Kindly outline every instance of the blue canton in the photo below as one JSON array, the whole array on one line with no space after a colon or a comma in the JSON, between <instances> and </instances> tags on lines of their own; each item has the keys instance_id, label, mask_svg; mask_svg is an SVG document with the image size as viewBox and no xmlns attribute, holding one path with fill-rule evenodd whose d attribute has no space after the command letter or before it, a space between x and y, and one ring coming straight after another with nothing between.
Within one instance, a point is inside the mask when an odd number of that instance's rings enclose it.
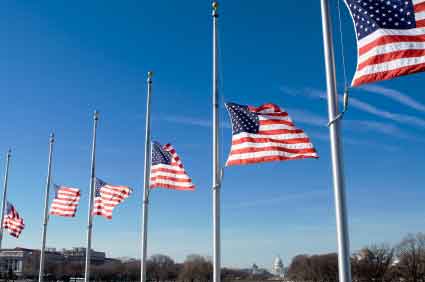
<instances>
[{"instance_id":1,"label":"blue canton","mask_svg":"<svg viewBox=\"0 0 425 282\"><path fill-rule=\"evenodd\" d=\"M407 29L411 29L416 27L413 0L346 0L348 6L351 12L356 28L357 36L359 40L379 29L396 29L400 30Z\"/></svg>"},{"instance_id":2,"label":"blue canton","mask_svg":"<svg viewBox=\"0 0 425 282\"><path fill-rule=\"evenodd\" d=\"M96 178L95 189L95 197L99 197L101 196L100 191L103 186L107 185L107 183L98 178Z\"/></svg>"},{"instance_id":3,"label":"blue canton","mask_svg":"<svg viewBox=\"0 0 425 282\"><path fill-rule=\"evenodd\" d=\"M152 145L152 165L156 165L160 164L171 165L172 156L171 155L167 150L166 152L158 142L154 142Z\"/></svg>"},{"instance_id":4,"label":"blue canton","mask_svg":"<svg viewBox=\"0 0 425 282\"><path fill-rule=\"evenodd\" d=\"M6 207L6 212L5 213L6 215L10 213L11 213L13 207L12 204L11 205L8 201Z\"/></svg>"},{"instance_id":5,"label":"blue canton","mask_svg":"<svg viewBox=\"0 0 425 282\"><path fill-rule=\"evenodd\" d=\"M259 132L259 118L257 114L250 111L247 106L240 105L233 103L226 103L226 107L230 114L232 126L232 131L233 135L243 132L255 134Z\"/></svg>"},{"instance_id":6,"label":"blue canton","mask_svg":"<svg viewBox=\"0 0 425 282\"><path fill-rule=\"evenodd\" d=\"M60 186L56 184L54 184L55 197L57 198L58 197L58 193L60 189Z\"/></svg>"}]
</instances>

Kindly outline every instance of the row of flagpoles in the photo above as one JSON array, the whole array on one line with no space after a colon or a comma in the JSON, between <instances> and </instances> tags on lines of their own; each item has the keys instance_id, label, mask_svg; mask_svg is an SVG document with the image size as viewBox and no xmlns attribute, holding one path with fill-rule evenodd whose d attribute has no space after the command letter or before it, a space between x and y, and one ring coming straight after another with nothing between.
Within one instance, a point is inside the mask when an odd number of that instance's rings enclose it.
<instances>
[{"instance_id":1,"label":"row of flagpoles","mask_svg":"<svg viewBox=\"0 0 425 282\"><path fill-rule=\"evenodd\" d=\"M425 50L410 50L414 45L401 45L407 42L424 42L425 29L425 0L398 1L401 8L391 1L369 0L345 0L356 25L359 50L367 47L366 61L362 56L363 49L358 51L362 61L358 66L353 85L381 80L425 70ZM258 107L239 105L235 103L225 103L232 123L232 147L225 166L310 158L318 157L313 145L303 130L297 128L287 113L275 104L265 104ZM327 92L331 154L337 230L339 282L351 282L350 257L343 161L341 145L340 123L342 115L338 109L338 97L329 0L321 0L322 23ZM141 282L146 282L147 235L149 199L151 189L159 187L177 190L194 190L194 186L174 148L169 144L163 146L151 140L151 121L152 72L148 72L147 84L146 118L142 224L141 241ZM212 150L213 250L213 282L220 282L221 268L220 193L223 177L223 169L220 164L219 135L218 24L218 2L212 2L213 43L212 54L213 59L212 94L213 121ZM96 111L94 115L87 236L87 242L85 266L85 282L90 282L90 254L92 238L93 215L100 215L110 219L113 208L131 194L131 188L124 186L114 186L97 179L95 170L96 156L96 134L99 115ZM2 220L0 236L0 249L5 227L13 236L18 237L24 226L23 220L12 205L7 202L7 190L9 166L11 154L9 150L7 154L2 207ZM418 17L413 28L412 22L407 21L407 26L402 26L398 21L390 29L385 29L371 15L368 22L363 17L368 17L368 11L364 10L362 16L357 15L363 10L360 6L379 7L405 13L409 17L413 11ZM51 206L50 215L74 216L80 195L78 188L60 187ZM45 249L49 212L48 212L54 138L52 133L49 144L48 171L46 182L41 253L40 260L39 282L43 282L45 257ZM358 24L359 20L369 23L373 30ZM68 205L64 213L57 210L60 205ZM390 42L403 43L395 46L384 46ZM385 7L389 2L393 7ZM380 10L376 8L377 15Z\"/></svg>"}]
</instances>

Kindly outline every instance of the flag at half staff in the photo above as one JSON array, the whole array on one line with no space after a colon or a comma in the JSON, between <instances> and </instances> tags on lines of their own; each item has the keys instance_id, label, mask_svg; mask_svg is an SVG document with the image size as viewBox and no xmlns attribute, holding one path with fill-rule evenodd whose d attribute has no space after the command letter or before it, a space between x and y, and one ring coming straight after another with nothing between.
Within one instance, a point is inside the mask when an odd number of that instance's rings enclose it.
<instances>
[{"instance_id":1,"label":"flag at half staff","mask_svg":"<svg viewBox=\"0 0 425 282\"><path fill-rule=\"evenodd\" d=\"M77 188L73 188L64 186L54 185L55 191L55 198L52 202L49 213L50 215L54 215L68 217L75 217L79 202L80 198L80 190Z\"/></svg>"},{"instance_id":2,"label":"flag at half staff","mask_svg":"<svg viewBox=\"0 0 425 282\"><path fill-rule=\"evenodd\" d=\"M345 0L349 9L355 25L358 51L358 59L356 72L352 82L353 87L366 83L389 79L404 75L420 72L425 70L425 0Z\"/></svg>"},{"instance_id":3,"label":"flag at half staff","mask_svg":"<svg viewBox=\"0 0 425 282\"><path fill-rule=\"evenodd\" d=\"M259 107L240 105L233 103L225 103L230 116L232 125L232 144L230 153L226 166L266 162L290 160L308 158L319 158L310 140L303 130L296 128L288 114L276 105L272 104L265 104Z\"/></svg>"},{"instance_id":4,"label":"flag at half staff","mask_svg":"<svg viewBox=\"0 0 425 282\"><path fill-rule=\"evenodd\" d=\"M9 234L16 238L18 238L25 227L24 221L19 215L19 214L15 208L11 203L7 202L7 204L5 214L3 221L3 227L9 231Z\"/></svg>"},{"instance_id":5,"label":"flag at half staff","mask_svg":"<svg viewBox=\"0 0 425 282\"><path fill-rule=\"evenodd\" d=\"M112 213L114 208L119 204L125 200L132 192L132 188L125 186L118 186L109 184L103 181L96 177L95 189L95 193L94 206L92 213L93 215L97 215L102 216L108 219L112 219Z\"/></svg>"},{"instance_id":6,"label":"flag at half staff","mask_svg":"<svg viewBox=\"0 0 425 282\"><path fill-rule=\"evenodd\" d=\"M150 180L150 188L162 187L163 188L178 190L189 190L191 191L195 189L195 187L191 179L186 172L184 168L180 158L171 144L167 144L163 146L157 142L152 143L152 162Z\"/></svg>"}]
</instances>

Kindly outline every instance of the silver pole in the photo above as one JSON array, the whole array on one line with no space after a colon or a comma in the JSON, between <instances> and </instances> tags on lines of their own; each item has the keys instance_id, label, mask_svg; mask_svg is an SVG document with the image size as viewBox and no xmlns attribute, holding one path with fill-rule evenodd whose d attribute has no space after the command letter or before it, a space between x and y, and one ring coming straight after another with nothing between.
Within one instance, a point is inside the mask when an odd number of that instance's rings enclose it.
<instances>
[{"instance_id":1,"label":"silver pole","mask_svg":"<svg viewBox=\"0 0 425 282\"><path fill-rule=\"evenodd\" d=\"M147 248L147 239L148 217L149 196L150 186L150 173L151 151L150 121L150 108L151 104L152 84L152 79L153 73L148 71L147 85L148 89L147 90L146 117L145 136L145 146L144 175L144 187L143 198L142 233L141 244L142 242L141 251L141 282L146 282L146 270Z\"/></svg>"},{"instance_id":2,"label":"silver pole","mask_svg":"<svg viewBox=\"0 0 425 282\"><path fill-rule=\"evenodd\" d=\"M3 223L4 216L7 199L7 194L8 180L9 170L11 155L11 149L9 149L6 156L6 164L4 180L4 188L2 202L1 220L0 227L0 250L2 247L2 241L4 232Z\"/></svg>"},{"instance_id":3,"label":"silver pole","mask_svg":"<svg viewBox=\"0 0 425 282\"><path fill-rule=\"evenodd\" d=\"M321 0L322 24L323 32L324 52L326 71L327 94L328 100L328 112L330 124L329 126L331 143L332 165L336 214L337 235L338 247L339 282L351 282L349 239L345 190L343 167L342 150L340 136L340 121L336 118L338 114L338 97L336 83L336 73L335 68L331 18L328 0Z\"/></svg>"},{"instance_id":4,"label":"silver pole","mask_svg":"<svg viewBox=\"0 0 425 282\"><path fill-rule=\"evenodd\" d=\"M219 109L218 76L218 40L217 36L218 6L218 2L213 2L212 6L213 10L212 14L213 20L213 102L213 175L213 282L221 282L221 260L220 215L220 193L221 179L219 157Z\"/></svg>"},{"instance_id":5,"label":"silver pole","mask_svg":"<svg viewBox=\"0 0 425 282\"><path fill-rule=\"evenodd\" d=\"M90 282L90 266L91 246L92 236L93 218L92 213L95 194L95 168L96 146L96 136L97 126L99 118L99 114L96 110L94 113L93 135L92 146L91 165L90 188L89 208L88 212L87 241L86 251L85 266L85 275L84 282Z\"/></svg>"},{"instance_id":6,"label":"silver pole","mask_svg":"<svg viewBox=\"0 0 425 282\"><path fill-rule=\"evenodd\" d=\"M48 214L49 194L50 193L51 177L52 158L53 152L53 146L55 138L53 133L51 133L49 141L48 165L48 171L46 181L45 192L44 215L42 234L42 244L40 252L40 258L39 275L38 280L39 282L43 282L44 275L45 259L46 236L47 232L47 226L49 218Z\"/></svg>"}]
</instances>

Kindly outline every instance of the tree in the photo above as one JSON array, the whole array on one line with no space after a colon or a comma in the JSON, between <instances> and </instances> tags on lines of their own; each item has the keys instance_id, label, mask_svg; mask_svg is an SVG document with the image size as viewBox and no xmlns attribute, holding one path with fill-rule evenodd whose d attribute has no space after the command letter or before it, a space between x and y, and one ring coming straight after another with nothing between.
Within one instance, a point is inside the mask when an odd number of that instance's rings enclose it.
<instances>
[{"instance_id":1,"label":"tree","mask_svg":"<svg viewBox=\"0 0 425 282\"><path fill-rule=\"evenodd\" d=\"M352 267L353 277L356 281L363 282L382 282L392 280L390 277L389 272L390 269L394 260L394 249L384 244L379 246L375 245L368 247L364 248L352 258Z\"/></svg>"},{"instance_id":2,"label":"tree","mask_svg":"<svg viewBox=\"0 0 425 282\"><path fill-rule=\"evenodd\" d=\"M213 266L210 259L204 257L199 255L189 255L186 259L183 265L182 271L180 273L179 279L183 281L188 281L192 282L196 281L201 282L210 281L212 277Z\"/></svg>"},{"instance_id":3,"label":"tree","mask_svg":"<svg viewBox=\"0 0 425 282\"><path fill-rule=\"evenodd\" d=\"M134 260L132 261L131 261L124 263L124 269L126 276L126 281L136 281L140 280L140 270L141 272L140 260Z\"/></svg>"},{"instance_id":4,"label":"tree","mask_svg":"<svg viewBox=\"0 0 425 282\"><path fill-rule=\"evenodd\" d=\"M175 262L169 257L165 255L158 254L151 256L147 263L147 269L148 277L152 280L159 282L160 281L175 280L177 277Z\"/></svg>"},{"instance_id":5,"label":"tree","mask_svg":"<svg viewBox=\"0 0 425 282\"><path fill-rule=\"evenodd\" d=\"M295 281L307 281L320 282L324 281L329 282L334 282L338 281L338 261L337 254L331 253L332 254L316 255L311 256L305 255L299 255L293 258L288 270L288 279Z\"/></svg>"},{"instance_id":6,"label":"tree","mask_svg":"<svg viewBox=\"0 0 425 282\"><path fill-rule=\"evenodd\" d=\"M415 235L409 233L401 242L396 249L399 262L397 266L400 275L404 280L414 282L423 281L425 274L425 234L419 233Z\"/></svg>"},{"instance_id":7,"label":"tree","mask_svg":"<svg viewBox=\"0 0 425 282\"><path fill-rule=\"evenodd\" d=\"M288 270L288 278L289 280L298 281L308 281L311 276L309 272L310 268L309 264L310 264L308 255L298 255L293 258Z\"/></svg>"}]
</instances>

